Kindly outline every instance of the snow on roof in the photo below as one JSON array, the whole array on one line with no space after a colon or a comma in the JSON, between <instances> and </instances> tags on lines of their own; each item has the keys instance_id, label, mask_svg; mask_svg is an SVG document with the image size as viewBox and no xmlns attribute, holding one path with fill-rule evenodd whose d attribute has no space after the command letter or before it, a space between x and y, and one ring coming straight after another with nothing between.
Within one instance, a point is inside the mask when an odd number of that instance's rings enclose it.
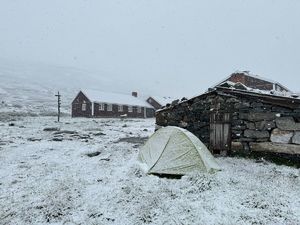
<instances>
[{"instance_id":1,"label":"snow on roof","mask_svg":"<svg viewBox=\"0 0 300 225\"><path fill-rule=\"evenodd\" d=\"M153 99L161 105L163 106L167 104L172 102L174 99L170 97L153 96L151 96Z\"/></svg>"},{"instance_id":2,"label":"snow on roof","mask_svg":"<svg viewBox=\"0 0 300 225\"><path fill-rule=\"evenodd\" d=\"M238 70L236 71L232 74L231 74L220 82L211 87L211 88L215 88L214 87L219 85L223 83L227 80L234 74L243 74L247 76L261 80L275 84L276 84L282 87L287 90L289 90L288 88L278 82L267 78L261 77L262 76L252 74L248 71L240 71Z\"/></svg>"},{"instance_id":3,"label":"snow on roof","mask_svg":"<svg viewBox=\"0 0 300 225\"><path fill-rule=\"evenodd\" d=\"M103 103L118 104L122 105L139 106L141 107L154 108L149 104L143 99L138 98L131 95L116 93L111 93L93 90L81 90L91 102L98 102Z\"/></svg>"}]
</instances>

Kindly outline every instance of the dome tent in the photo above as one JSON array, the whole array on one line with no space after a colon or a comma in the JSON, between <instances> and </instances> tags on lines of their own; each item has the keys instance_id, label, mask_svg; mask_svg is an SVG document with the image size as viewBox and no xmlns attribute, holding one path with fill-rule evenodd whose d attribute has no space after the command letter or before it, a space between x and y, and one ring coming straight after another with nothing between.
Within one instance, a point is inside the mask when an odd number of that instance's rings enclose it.
<instances>
[{"instance_id":1,"label":"dome tent","mask_svg":"<svg viewBox=\"0 0 300 225\"><path fill-rule=\"evenodd\" d=\"M187 173L195 171L212 172L220 170L220 168L213 156L206 147L195 135L184 129L172 126L168 126L160 129L152 135L139 152L139 161L142 162L148 174L159 174L180 175L184 175Z\"/></svg>"}]
</instances>

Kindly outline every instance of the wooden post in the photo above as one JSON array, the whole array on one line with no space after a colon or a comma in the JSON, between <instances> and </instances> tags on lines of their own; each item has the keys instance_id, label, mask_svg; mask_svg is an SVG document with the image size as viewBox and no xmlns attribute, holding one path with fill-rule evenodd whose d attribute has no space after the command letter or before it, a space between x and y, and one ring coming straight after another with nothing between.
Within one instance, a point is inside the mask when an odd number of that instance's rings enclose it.
<instances>
[{"instance_id":1,"label":"wooden post","mask_svg":"<svg viewBox=\"0 0 300 225\"><path fill-rule=\"evenodd\" d=\"M60 112L61 100L61 96L59 92L59 90L57 95L55 95L58 99L58 122L60 122Z\"/></svg>"}]
</instances>

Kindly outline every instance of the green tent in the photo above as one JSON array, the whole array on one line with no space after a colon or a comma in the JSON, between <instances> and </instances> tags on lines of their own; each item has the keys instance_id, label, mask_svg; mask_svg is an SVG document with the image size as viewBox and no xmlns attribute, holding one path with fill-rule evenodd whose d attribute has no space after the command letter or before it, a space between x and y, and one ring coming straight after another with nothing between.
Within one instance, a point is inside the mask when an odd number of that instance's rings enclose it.
<instances>
[{"instance_id":1,"label":"green tent","mask_svg":"<svg viewBox=\"0 0 300 225\"><path fill-rule=\"evenodd\" d=\"M177 127L169 126L160 129L154 133L142 148L139 153L139 159L148 174L158 174L181 175L194 171L213 172L221 169L213 156L202 142L194 135L190 132L184 129Z\"/></svg>"}]
</instances>

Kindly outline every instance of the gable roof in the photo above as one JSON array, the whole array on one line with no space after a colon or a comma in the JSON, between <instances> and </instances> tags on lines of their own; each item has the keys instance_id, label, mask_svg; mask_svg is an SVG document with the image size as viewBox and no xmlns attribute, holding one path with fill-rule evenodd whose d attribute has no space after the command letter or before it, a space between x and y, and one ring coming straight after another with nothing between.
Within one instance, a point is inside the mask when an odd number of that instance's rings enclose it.
<instances>
[{"instance_id":1,"label":"gable roof","mask_svg":"<svg viewBox=\"0 0 300 225\"><path fill-rule=\"evenodd\" d=\"M149 96L152 98L158 103L163 106L164 106L169 103L171 103L171 102L176 99L174 99L170 97L153 96L152 96Z\"/></svg>"},{"instance_id":2,"label":"gable roof","mask_svg":"<svg viewBox=\"0 0 300 225\"><path fill-rule=\"evenodd\" d=\"M135 97L131 95L116 93L111 93L93 90L81 90L82 93L92 102L104 103L115 104L123 105L136 106L151 108L154 108L144 100L137 97Z\"/></svg>"},{"instance_id":3,"label":"gable roof","mask_svg":"<svg viewBox=\"0 0 300 225\"><path fill-rule=\"evenodd\" d=\"M211 87L212 88L213 88L227 81L232 75L237 74L244 74L246 76L250 77L264 81L274 84L276 84L282 87L290 92L292 92L289 89L280 83L276 81L266 78L262 77L261 76L252 74L248 71L237 71L231 74L227 77L221 81Z\"/></svg>"}]
</instances>

